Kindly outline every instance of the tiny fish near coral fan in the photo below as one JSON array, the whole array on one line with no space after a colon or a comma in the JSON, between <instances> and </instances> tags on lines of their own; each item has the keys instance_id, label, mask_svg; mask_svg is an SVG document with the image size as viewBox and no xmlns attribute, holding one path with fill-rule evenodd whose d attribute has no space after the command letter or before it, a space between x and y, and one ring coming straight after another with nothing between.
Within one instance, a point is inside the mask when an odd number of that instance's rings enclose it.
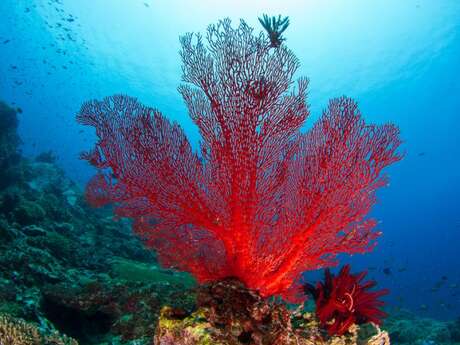
<instances>
[{"instance_id":1,"label":"tiny fish near coral fan","mask_svg":"<svg viewBox=\"0 0 460 345\"><path fill-rule=\"evenodd\" d=\"M304 291L313 295L316 303L316 314L321 323L321 325L327 329L330 335L342 335L354 324L360 324L368 322L372 322L376 324L380 324L380 320L387 315L380 308L385 303L377 299L389 292L386 289L372 292L367 291L376 285L375 281L362 282L367 273L365 271L354 275L350 273L350 265L345 265L340 271L338 275L334 276L329 269L325 269L325 278L324 282L318 282L315 288L312 284L304 284Z\"/></svg>"},{"instance_id":2,"label":"tiny fish near coral fan","mask_svg":"<svg viewBox=\"0 0 460 345\"><path fill-rule=\"evenodd\" d=\"M94 126L99 139L94 149L81 156L100 170L87 185L87 200L96 207L113 202L117 216L130 217L134 220L133 228L158 254L161 264L189 272L201 283L234 277L264 297L278 295L295 302L299 289L301 272L336 264L336 255L340 253L363 253L372 249L379 233L374 230L375 220L365 218L375 201L375 190L387 184L381 170L402 158L396 152L400 142L398 128L390 124L378 126L365 123L354 100L346 97L331 100L328 108L310 131L303 133L299 130L309 114L306 100L308 80L300 77L296 87L291 88L294 74L299 66L298 58L283 44L273 47L265 33L253 34L253 30L242 19L238 27L233 28L228 18L208 27L205 43L201 35L187 34L180 38L184 85L179 90L202 137L200 153L194 152L182 129L169 121L156 109L140 104L135 98L119 95L84 103L77 117L80 124Z\"/></svg>"}]
</instances>

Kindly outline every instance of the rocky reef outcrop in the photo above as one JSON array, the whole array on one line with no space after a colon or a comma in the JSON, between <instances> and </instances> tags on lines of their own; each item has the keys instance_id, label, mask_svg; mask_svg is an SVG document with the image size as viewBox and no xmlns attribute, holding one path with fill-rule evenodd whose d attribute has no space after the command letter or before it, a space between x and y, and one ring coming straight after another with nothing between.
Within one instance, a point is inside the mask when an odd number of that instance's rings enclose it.
<instances>
[{"instance_id":1,"label":"rocky reef outcrop","mask_svg":"<svg viewBox=\"0 0 460 345\"><path fill-rule=\"evenodd\" d=\"M0 101L0 190L15 182L18 177L13 167L19 163L20 159L20 155L19 148L20 140L17 133L18 121L16 110L10 107L6 104Z\"/></svg>"},{"instance_id":2,"label":"rocky reef outcrop","mask_svg":"<svg viewBox=\"0 0 460 345\"><path fill-rule=\"evenodd\" d=\"M264 299L257 294L247 289L239 281L229 280L200 287L197 294L197 309L192 313L188 314L181 310L168 307L162 309L155 338L155 344L162 345L205 345L209 344L230 345L244 344L261 345L275 344L294 345L311 345L315 344L336 345L358 344L363 345L390 345L389 334L373 324L362 326L355 325L345 334L341 336L329 336L326 330L322 327L314 313L306 312L301 309L291 310L284 304L276 301Z\"/></svg>"},{"instance_id":3,"label":"rocky reef outcrop","mask_svg":"<svg viewBox=\"0 0 460 345\"><path fill-rule=\"evenodd\" d=\"M0 207L0 315L4 315L4 324L18 324L22 330L36 328L39 336L23 336L31 342L16 342L6 337L5 332L0 333L0 344L29 344L47 343L44 336L58 332L73 338L75 343L87 344L136 341L140 343L151 343L161 306L165 304L191 308L193 303L191 295L186 291L195 283L190 277L184 274L162 269L156 262L155 254L145 248L133 234L129 223L122 220L115 221L107 209L96 210L87 206L80 187L68 179L56 163L53 153L46 152L33 159L27 159L21 156L19 147L20 141L16 132L18 121L16 111L1 102L0 107Z\"/></svg>"}]
</instances>

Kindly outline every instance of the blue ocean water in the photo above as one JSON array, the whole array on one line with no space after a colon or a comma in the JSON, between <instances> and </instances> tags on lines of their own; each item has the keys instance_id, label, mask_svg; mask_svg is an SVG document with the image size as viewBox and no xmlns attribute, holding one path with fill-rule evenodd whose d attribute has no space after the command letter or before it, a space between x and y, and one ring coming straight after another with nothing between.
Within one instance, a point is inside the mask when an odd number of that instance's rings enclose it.
<instances>
[{"instance_id":1,"label":"blue ocean water","mask_svg":"<svg viewBox=\"0 0 460 345\"><path fill-rule=\"evenodd\" d=\"M387 170L391 182L389 187L381 190L372 214L380 220L379 228L384 233L373 253L342 258L342 262L352 262L355 270L368 269L369 275L391 291L386 301L395 308L407 308L421 315L446 319L460 316L460 208L458 200L460 193L460 110L460 2L453 0L364 1L247 1L63 0L1 0L0 5L0 99L21 108L20 129L23 153L30 157L51 149L57 156L59 164L71 178L83 185L95 171L78 158L79 152L89 148L95 140L93 131L76 124L75 115L84 101L117 93L129 94L159 109L169 118L179 122L196 148L199 139L198 131L189 118L177 88L181 80L178 36L186 32L204 32L207 25L228 16L236 23L241 17L257 30L262 30L256 18L264 14L289 16L291 24L286 32L287 44L298 56L302 66L297 75L310 77L309 101L312 112L306 129L317 119L329 98L345 94L357 100L367 121L378 123L393 122L401 128L405 158ZM315 272L306 275L316 279Z\"/></svg>"}]
</instances>

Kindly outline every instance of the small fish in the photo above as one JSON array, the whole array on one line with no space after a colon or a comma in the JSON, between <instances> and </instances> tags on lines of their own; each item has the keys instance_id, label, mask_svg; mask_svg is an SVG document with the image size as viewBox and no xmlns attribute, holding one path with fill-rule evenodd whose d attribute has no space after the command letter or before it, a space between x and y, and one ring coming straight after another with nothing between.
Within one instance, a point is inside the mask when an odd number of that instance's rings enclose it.
<instances>
[{"instance_id":1,"label":"small fish","mask_svg":"<svg viewBox=\"0 0 460 345\"><path fill-rule=\"evenodd\" d=\"M417 154L419 155L417 156L421 157L426 155L426 153L425 152L421 152Z\"/></svg>"},{"instance_id":2,"label":"small fish","mask_svg":"<svg viewBox=\"0 0 460 345\"><path fill-rule=\"evenodd\" d=\"M145 7L150 7L148 3L145 2L143 3Z\"/></svg>"},{"instance_id":3,"label":"small fish","mask_svg":"<svg viewBox=\"0 0 460 345\"><path fill-rule=\"evenodd\" d=\"M6 44L10 42L10 41L11 40L7 39L3 41L3 44Z\"/></svg>"},{"instance_id":4,"label":"small fish","mask_svg":"<svg viewBox=\"0 0 460 345\"><path fill-rule=\"evenodd\" d=\"M23 112L22 108L18 107L17 106L16 111L17 113L22 114Z\"/></svg>"},{"instance_id":5,"label":"small fish","mask_svg":"<svg viewBox=\"0 0 460 345\"><path fill-rule=\"evenodd\" d=\"M392 273L390 268L388 267L387 267L382 270L385 275L391 275Z\"/></svg>"}]
</instances>

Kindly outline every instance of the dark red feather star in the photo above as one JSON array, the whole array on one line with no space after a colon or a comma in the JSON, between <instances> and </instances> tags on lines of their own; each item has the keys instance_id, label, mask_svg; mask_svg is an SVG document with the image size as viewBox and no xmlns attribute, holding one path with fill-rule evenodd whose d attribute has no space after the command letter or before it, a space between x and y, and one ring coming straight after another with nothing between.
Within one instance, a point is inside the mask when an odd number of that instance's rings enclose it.
<instances>
[{"instance_id":1,"label":"dark red feather star","mask_svg":"<svg viewBox=\"0 0 460 345\"><path fill-rule=\"evenodd\" d=\"M316 287L309 284L304 285L305 292L312 293L316 303L316 314L323 327L325 327L330 335L342 335L354 324L360 324L368 322L372 322L376 324L380 324L380 320L387 314L380 309L385 303L378 298L388 293L388 290L368 291L376 285L375 281L370 281L362 282L368 272L363 272L356 274L350 274L350 265L345 265L340 271L337 276L333 276L328 268L325 271L325 278L324 282L318 282Z\"/></svg>"}]
</instances>

